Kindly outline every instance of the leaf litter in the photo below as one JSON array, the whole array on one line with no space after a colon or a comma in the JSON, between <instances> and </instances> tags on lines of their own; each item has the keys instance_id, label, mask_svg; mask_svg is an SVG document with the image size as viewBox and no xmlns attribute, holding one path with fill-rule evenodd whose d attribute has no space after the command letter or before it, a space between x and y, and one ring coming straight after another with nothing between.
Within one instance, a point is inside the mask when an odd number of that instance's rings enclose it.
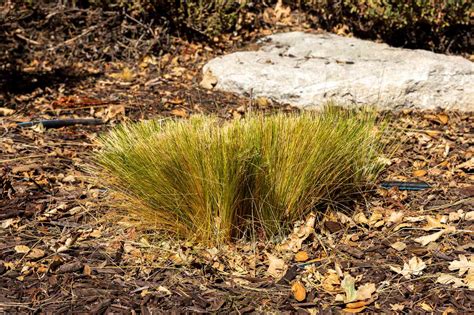
<instances>
[{"instance_id":1,"label":"leaf litter","mask_svg":"<svg viewBox=\"0 0 474 315\"><path fill-rule=\"evenodd\" d=\"M268 100L241 98L228 93L210 92L199 87L200 69L205 62L214 56L237 49L268 30L260 29L243 37L223 38L213 46L172 37L170 50L160 55L148 54L139 64L132 60L109 62L87 61L70 58L74 68L86 73L80 80L8 94L0 110L2 128L0 186L0 311L59 313L73 309L78 312L160 312L172 310L183 312L333 312L386 312L389 307L392 311L468 312L473 309L474 271L473 267L474 193L472 169L473 153L472 114L440 111L420 112L409 110L389 114L391 127L402 145L392 158L382 181L426 181L432 187L421 191L378 188L365 193L365 201L356 201L352 207L354 214L331 211L321 222L310 216L295 226L295 230L284 240L274 243L261 240L235 243L216 248L162 238L137 228L132 218L122 217L119 210L107 207L108 192L89 183L85 169L98 134L123 121L154 118L187 117L195 113L215 113L227 119L244 115L243 108L266 111L282 110L291 111L291 107ZM102 118L106 125L65 127L58 129L18 128L15 123L62 118ZM64 60L49 56L22 66L44 68L49 64L61 67ZM284 7L267 12L268 21L289 19Z\"/></svg>"}]
</instances>

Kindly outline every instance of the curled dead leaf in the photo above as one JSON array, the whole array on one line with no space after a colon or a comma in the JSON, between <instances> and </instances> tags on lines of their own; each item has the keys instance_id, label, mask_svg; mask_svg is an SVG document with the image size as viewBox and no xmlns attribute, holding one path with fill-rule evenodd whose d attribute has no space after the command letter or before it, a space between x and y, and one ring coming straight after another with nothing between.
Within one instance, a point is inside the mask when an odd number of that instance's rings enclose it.
<instances>
[{"instance_id":1,"label":"curled dead leaf","mask_svg":"<svg viewBox=\"0 0 474 315\"><path fill-rule=\"evenodd\" d=\"M474 270L471 270L466 276L464 280L464 281L470 290L474 290Z\"/></svg>"},{"instance_id":2,"label":"curled dead leaf","mask_svg":"<svg viewBox=\"0 0 474 315\"><path fill-rule=\"evenodd\" d=\"M362 307L367 305L367 302L365 301L357 301L359 302L354 302L348 303L346 304L346 308L355 309Z\"/></svg>"},{"instance_id":3,"label":"curled dead leaf","mask_svg":"<svg viewBox=\"0 0 474 315\"><path fill-rule=\"evenodd\" d=\"M295 227L293 231L287 239L281 244L277 246L277 249L281 251L289 251L298 252L301 248L303 241L309 237L313 232L316 219L316 215L314 213L310 213L304 224Z\"/></svg>"},{"instance_id":4,"label":"curled dead leaf","mask_svg":"<svg viewBox=\"0 0 474 315\"><path fill-rule=\"evenodd\" d=\"M430 216L426 216L426 220L427 222L425 226L422 228L426 231L428 231L434 229L442 228L446 227L446 224L442 223L448 219L444 216L436 217L437 218Z\"/></svg>"},{"instance_id":5,"label":"curled dead leaf","mask_svg":"<svg viewBox=\"0 0 474 315\"><path fill-rule=\"evenodd\" d=\"M298 251L300 252L296 253L294 258L296 262L304 262L308 260L309 258L309 256L307 252L305 251Z\"/></svg>"},{"instance_id":6,"label":"curled dead leaf","mask_svg":"<svg viewBox=\"0 0 474 315\"><path fill-rule=\"evenodd\" d=\"M398 303L396 304L390 304L391 310L396 311L403 311L405 307L406 306L402 304L398 304Z\"/></svg>"},{"instance_id":7,"label":"curled dead leaf","mask_svg":"<svg viewBox=\"0 0 474 315\"><path fill-rule=\"evenodd\" d=\"M182 118L186 118L188 115L187 111L185 109L181 108L176 108L174 109L170 112L170 113L175 116L181 117Z\"/></svg>"},{"instance_id":8,"label":"curled dead leaf","mask_svg":"<svg viewBox=\"0 0 474 315\"><path fill-rule=\"evenodd\" d=\"M125 116L126 112L125 106L123 105L111 105L109 106L108 106L103 115L105 121L109 121L117 117L121 117Z\"/></svg>"},{"instance_id":9,"label":"curled dead leaf","mask_svg":"<svg viewBox=\"0 0 474 315\"><path fill-rule=\"evenodd\" d=\"M356 214L355 214L353 218L353 219L356 223L363 224L368 224L368 219L366 217L364 213L360 212Z\"/></svg>"},{"instance_id":10,"label":"curled dead leaf","mask_svg":"<svg viewBox=\"0 0 474 315\"><path fill-rule=\"evenodd\" d=\"M334 272L330 272L323 278L322 282L322 286L324 290L331 293L340 292L340 287L341 283L339 277L337 273L333 271Z\"/></svg>"},{"instance_id":11,"label":"curled dead leaf","mask_svg":"<svg viewBox=\"0 0 474 315\"><path fill-rule=\"evenodd\" d=\"M374 209L369 219L368 220L368 225L373 227L376 228L381 226L385 224L384 217L382 213L381 213L379 209Z\"/></svg>"},{"instance_id":12,"label":"curled dead leaf","mask_svg":"<svg viewBox=\"0 0 474 315\"><path fill-rule=\"evenodd\" d=\"M349 308L347 307L343 309L344 312L351 313L358 313L362 312L366 307L367 309L367 306L360 306L362 307L354 308Z\"/></svg>"},{"instance_id":13,"label":"curled dead leaf","mask_svg":"<svg viewBox=\"0 0 474 315\"><path fill-rule=\"evenodd\" d=\"M294 282L291 288L294 298L299 302L301 302L305 300L306 298L306 290L304 286L300 281L295 281L297 282Z\"/></svg>"},{"instance_id":14,"label":"curled dead leaf","mask_svg":"<svg viewBox=\"0 0 474 315\"><path fill-rule=\"evenodd\" d=\"M83 274L87 276L90 276L92 273L92 269L89 265L85 264L83 270Z\"/></svg>"},{"instance_id":15,"label":"curled dead leaf","mask_svg":"<svg viewBox=\"0 0 474 315\"><path fill-rule=\"evenodd\" d=\"M468 221L474 221L474 211L469 211L471 212L467 212L464 217L465 220Z\"/></svg>"},{"instance_id":16,"label":"curled dead leaf","mask_svg":"<svg viewBox=\"0 0 474 315\"><path fill-rule=\"evenodd\" d=\"M414 171L413 172L413 176L418 177L422 177L426 175L427 173L427 171L425 170L416 170Z\"/></svg>"},{"instance_id":17,"label":"curled dead leaf","mask_svg":"<svg viewBox=\"0 0 474 315\"><path fill-rule=\"evenodd\" d=\"M93 230L89 235L89 236L94 238L98 238L102 236L101 230L97 229Z\"/></svg>"},{"instance_id":18,"label":"curled dead leaf","mask_svg":"<svg viewBox=\"0 0 474 315\"><path fill-rule=\"evenodd\" d=\"M269 266L267 270L267 273L274 278L279 279L285 274L288 267L284 260L279 258L278 257L271 254L267 253L267 255L269 262Z\"/></svg>"},{"instance_id":19,"label":"curled dead leaf","mask_svg":"<svg viewBox=\"0 0 474 315\"><path fill-rule=\"evenodd\" d=\"M428 312L433 312L433 308L428 304L426 302L422 302L419 304L417 305L425 311Z\"/></svg>"},{"instance_id":20,"label":"curled dead leaf","mask_svg":"<svg viewBox=\"0 0 474 315\"><path fill-rule=\"evenodd\" d=\"M403 219L404 215L405 215L403 211L395 211L391 213L388 219L388 223L393 224L397 224L403 221Z\"/></svg>"}]
</instances>

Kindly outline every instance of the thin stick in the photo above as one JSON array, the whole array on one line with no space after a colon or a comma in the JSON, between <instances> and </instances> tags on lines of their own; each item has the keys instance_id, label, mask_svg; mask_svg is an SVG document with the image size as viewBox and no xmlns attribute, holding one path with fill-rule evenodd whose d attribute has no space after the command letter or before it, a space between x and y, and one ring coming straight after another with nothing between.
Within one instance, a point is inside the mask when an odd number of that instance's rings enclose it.
<instances>
[{"instance_id":1,"label":"thin stick","mask_svg":"<svg viewBox=\"0 0 474 315\"><path fill-rule=\"evenodd\" d=\"M5 163L20 160L26 159L30 159L43 157L47 156L44 154L42 155L35 155L20 157L9 159L4 160L0 160L0 163Z\"/></svg>"},{"instance_id":2,"label":"thin stick","mask_svg":"<svg viewBox=\"0 0 474 315\"><path fill-rule=\"evenodd\" d=\"M474 197L468 197L470 198L461 199L455 202L442 205L431 208L425 209L428 211L440 210L443 209L448 208L454 206L472 201L474 201Z\"/></svg>"}]
</instances>

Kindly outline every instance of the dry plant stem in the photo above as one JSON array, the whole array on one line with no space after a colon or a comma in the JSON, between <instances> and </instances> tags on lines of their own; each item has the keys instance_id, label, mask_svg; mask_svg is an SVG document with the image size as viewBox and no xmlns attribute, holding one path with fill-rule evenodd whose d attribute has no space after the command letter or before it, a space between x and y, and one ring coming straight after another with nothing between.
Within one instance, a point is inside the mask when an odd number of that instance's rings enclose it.
<instances>
[{"instance_id":1,"label":"dry plant stem","mask_svg":"<svg viewBox=\"0 0 474 315\"><path fill-rule=\"evenodd\" d=\"M118 194L126 209L148 227L171 232L181 237L218 244L245 235L263 235L270 237L286 233L294 221L301 219L311 211L323 210L329 205L343 204L350 200L379 174L382 165L377 161L384 147L380 140L381 131L375 128L375 114L368 111L350 112L329 105L322 113L280 114L268 116L250 114L245 118L224 123L213 117L196 116L186 121L154 121L125 125L116 129L102 139L103 148L97 156L96 176Z\"/></svg>"}]
</instances>

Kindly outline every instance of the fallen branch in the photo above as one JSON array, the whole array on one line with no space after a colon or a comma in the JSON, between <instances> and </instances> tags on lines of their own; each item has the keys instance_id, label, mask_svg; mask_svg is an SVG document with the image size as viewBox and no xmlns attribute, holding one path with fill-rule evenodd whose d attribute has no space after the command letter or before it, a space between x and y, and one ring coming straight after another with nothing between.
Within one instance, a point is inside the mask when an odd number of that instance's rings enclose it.
<instances>
[{"instance_id":1,"label":"fallen branch","mask_svg":"<svg viewBox=\"0 0 474 315\"><path fill-rule=\"evenodd\" d=\"M36 125L41 124L46 128L59 128L67 126L78 125L99 125L104 124L104 121L103 121L99 119L58 119L56 120L43 120L28 122L24 122L18 123L16 124L20 127L31 127Z\"/></svg>"}]
</instances>

